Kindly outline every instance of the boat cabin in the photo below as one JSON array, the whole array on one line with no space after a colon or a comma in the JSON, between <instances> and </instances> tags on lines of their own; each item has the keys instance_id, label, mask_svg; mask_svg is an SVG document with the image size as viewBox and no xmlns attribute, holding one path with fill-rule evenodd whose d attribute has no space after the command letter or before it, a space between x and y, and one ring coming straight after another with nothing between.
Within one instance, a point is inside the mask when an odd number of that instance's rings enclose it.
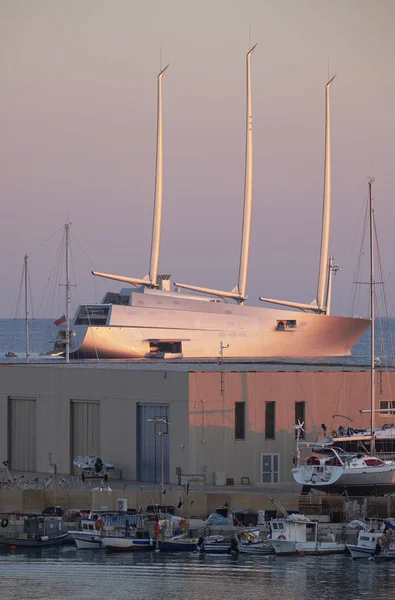
<instances>
[{"instance_id":1,"label":"boat cabin","mask_svg":"<svg viewBox=\"0 0 395 600\"><path fill-rule=\"evenodd\" d=\"M295 542L300 542L313 541L317 539L317 529L318 525L316 522L310 521L303 515L295 515L295 517L291 515L291 517L286 518L272 519L270 522L270 527L271 533L270 538L272 541L279 540L283 540Z\"/></svg>"}]
</instances>

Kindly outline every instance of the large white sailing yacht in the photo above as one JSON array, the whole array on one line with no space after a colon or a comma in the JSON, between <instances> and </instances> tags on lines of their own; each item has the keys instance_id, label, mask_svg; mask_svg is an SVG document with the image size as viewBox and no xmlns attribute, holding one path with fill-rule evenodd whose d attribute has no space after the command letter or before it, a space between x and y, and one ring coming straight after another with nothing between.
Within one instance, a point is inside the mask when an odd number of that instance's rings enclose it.
<instances>
[{"instance_id":1,"label":"large white sailing yacht","mask_svg":"<svg viewBox=\"0 0 395 600\"><path fill-rule=\"evenodd\" d=\"M119 293L107 292L101 303L80 305L70 326L69 335L61 328L55 343L54 354L67 353L67 344L70 358L95 358L122 359L152 357L177 358L216 358L226 347L226 358L289 358L346 356L369 325L369 320L330 315L331 280L334 266L329 254L330 208L331 195L330 118L329 96L332 80L326 85L326 126L324 194L321 251L317 299L311 304L281 301L261 297L261 301L287 306L287 309L245 306L252 209L253 154L252 143L251 58L255 47L246 54L247 86L246 138L244 208L238 285L230 292L177 283L172 291L169 275L158 275L162 212L162 81L167 66L158 76L156 178L153 223L149 273L142 279L97 272L93 275L126 283L129 287L122 288Z\"/></svg>"}]
</instances>

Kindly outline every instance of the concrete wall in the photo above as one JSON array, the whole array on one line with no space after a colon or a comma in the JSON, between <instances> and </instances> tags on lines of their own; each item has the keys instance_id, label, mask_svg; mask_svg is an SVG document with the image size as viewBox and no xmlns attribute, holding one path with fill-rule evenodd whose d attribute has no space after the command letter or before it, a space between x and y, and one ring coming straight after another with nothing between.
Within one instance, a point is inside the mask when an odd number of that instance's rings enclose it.
<instances>
[{"instance_id":1,"label":"concrete wall","mask_svg":"<svg viewBox=\"0 0 395 600\"><path fill-rule=\"evenodd\" d=\"M360 414L360 408L370 408L370 372L317 371L296 372L225 372L190 372L189 466L192 473L205 473L207 483L215 484L215 471L225 472L227 478L233 478L235 484L240 484L243 477L248 477L251 483L261 485L261 453L280 453L280 480L277 488L284 484L295 492L300 488L294 486L291 471L296 448L295 435L292 425L295 421L295 402L305 402L305 422L306 440L313 441L322 435L321 423L325 424L330 432L341 424L347 426L351 421L332 417L336 414L346 415L353 419L352 426L356 428L370 426L370 414ZM391 392L395 383L395 372L376 374L376 401L392 399ZM246 401L246 431L245 440L235 440L235 402ZM275 439L265 439L265 402L276 402L276 430ZM395 421L389 416L376 415L376 426Z\"/></svg>"},{"instance_id":2,"label":"concrete wall","mask_svg":"<svg viewBox=\"0 0 395 600\"><path fill-rule=\"evenodd\" d=\"M271 484L277 494L283 490L298 493L300 488L294 484L291 472L295 450L295 437L292 425L295 421L295 402L305 402L305 421L306 439L312 441L322 434L321 423L325 423L329 431L348 421L332 418L336 413L352 417L354 427L369 426L370 414L359 414L360 408L369 408L370 373L364 372L323 371L278 372L258 371L192 371L193 365L167 366L169 370L150 369L144 365L98 364L0 365L0 462L7 458L8 447L7 426L8 396L35 396L37 405L37 471L45 473L49 470L49 454L59 473L69 474L71 464L70 435L70 400L96 400L100 402L100 433L102 458L111 461L122 473L125 480L136 480L136 419L138 403L169 403L170 483L178 483L176 469L180 468L183 474L203 474L207 484L214 484L216 471L225 473L237 485L247 481L254 485L261 485L261 454L280 454L279 484ZM377 373L376 382L377 401L391 399L391 389L395 389L395 373ZM235 404L238 400L246 402L246 434L244 440L235 440ZM276 405L276 439L265 439L265 403L274 401ZM391 418L377 415L377 425L391 422Z\"/></svg>"},{"instance_id":3,"label":"concrete wall","mask_svg":"<svg viewBox=\"0 0 395 600\"><path fill-rule=\"evenodd\" d=\"M37 472L49 472L49 455L58 473L69 474L71 465L70 430L71 399L100 401L100 425L101 455L104 460L110 461L122 472L124 479L136 479L136 419L138 403L169 403L169 419L171 423L170 450L170 478L176 482L176 466L186 470L187 459L185 449L188 445L188 373L163 372L111 367L103 369L101 365L22 365L0 366L0 461L7 459L8 447L7 415L8 407L7 397L30 396L36 398L37 414Z\"/></svg>"}]
</instances>

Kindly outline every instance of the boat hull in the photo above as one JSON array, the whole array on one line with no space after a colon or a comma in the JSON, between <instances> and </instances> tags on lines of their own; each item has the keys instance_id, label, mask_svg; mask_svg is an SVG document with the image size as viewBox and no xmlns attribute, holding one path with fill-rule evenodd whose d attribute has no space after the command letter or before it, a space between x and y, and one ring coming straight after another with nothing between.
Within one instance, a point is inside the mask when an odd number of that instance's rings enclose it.
<instances>
[{"instance_id":1,"label":"boat hull","mask_svg":"<svg viewBox=\"0 0 395 600\"><path fill-rule=\"evenodd\" d=\"M375 548L371 548L359 546L357 545L347 544L347 549L350 553L353 559L367 558L372 557L375 551Z\"/></svg>"},{"instance_id":2,"label":"boat hull","mask_svg":"<svg viewBox=\"0 0 395 600\"><path fill-rule=\"evenodd\" d=\"M197 548L197 542L175 541L169 540L167 541L163 540L158 542L158 547L160 552L194 552Z\"/></svg>"},{"instance_id":3,"label":"boat hull","mask_svg":"<svg viewBox=\"0 0 395 600\"><path fill-rule=\"evenodd\" d=\"M346 549L346 545L335 542L300 542L284 540L274 540L270 542L275 551L276 555L322 555L339 554L344 553Z\"/></svg>"},{"instance_id":4,"label":"boat hull","mask_svg":"<svg viewBox=\"0 0 395 600\"><path fill-rule=\"evenodd\" d=\"M102 547L110 551L117 552L147 551L154 550L154 543L152 539L148 538L134 538L111 536L104 536L102 539Z\"/></svg>"},{"instance_id":5,"label":"boat hull","mask_svg":"<svg viewBox=\"0 0 395 600\"><path fill-rule=\"evenodd\" d=\"M46 538L46 536L39 537L36 539L27 539L23 537L14 536L8 536L0 537L0 545L9 547L13 546L17 547L36 548L46 547L60 545L65 541L68 536L68 533L65 533L58 536Z\"/></svg>"},{"instance_id":6,"label":"boat hull","mask_svg":"<svg viewBox=\"0 0 395 600\"><path fill-rule=\"evenodd\" d=\"M102 547L101 536L90 533L76 532L70 531L69 535L73 540L76 545L78 549L99 549Z\"/></svg>"},{"instance_id":7,"label":"boat hull","mask_svg":"<svg viewBox=\"0 0 395 600\"><path fill-rule=\"evenodd\" d=\"M295 481L301 485L332 493L343 493L346 489L351 496L364 496L373 493L377 495L381 495L389 493L395 489L395 465L386 465L381 467L367 467L344 469L341 467L330 467L324 470L320 467L307 466L297 467L292 470Z\"/></svg>"},{"instance_id":8,"label":"boat hull","mask_svg":"<svg viewBox=\"0 0 395 600\"><path fill-rule=\"evenodd\" d=\"M309 358L337 357L350 355L351 349L370 324L370 320L309 313L236 305L192 299L188 300L176 293L164 296L151 293L131 294L139 297L137 306L95 305L95 310L109 310L109 315L106 324L99 326L79 325L78 314L72 326L71 357L75 359L91 358L118 359L142 358L156 356L152 349L155 340L177 340L179 345L174 357L181 358L218 358L220 340L225 345L230 344L225 353L227 358ZM284 328L279 328L279 321L284 322ZM168 352L167 357L173 356Z\"/></svg>"}]
</instances>

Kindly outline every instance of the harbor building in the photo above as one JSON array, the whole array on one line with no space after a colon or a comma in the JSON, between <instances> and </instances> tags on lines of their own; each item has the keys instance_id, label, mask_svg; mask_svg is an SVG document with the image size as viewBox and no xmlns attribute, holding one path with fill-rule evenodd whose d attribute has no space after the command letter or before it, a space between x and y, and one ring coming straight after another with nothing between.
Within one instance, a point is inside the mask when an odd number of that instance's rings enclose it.
<instances>
[{"instance_id":1,"label":"harbor building","mask_svg":"<svg viewBox=\"0 0 395 600\"><path fill-rule=\"evenodd\" d=\"M124 480L159 483L163 472L164 482L177 485L191 481L209 485L237 485L272 486L274 492L284 489L298 494L301 488L293 481L292 472L296 449L294 423L304 423L302 437L312 442L323 435L322 424L329 430L352 421L354 427L369 427L370 415L359 411L370 407L370 372L362 370L278 370L285 367L264 364L164 362L146 361L142 363L9 364L0 366L0 459L9 461L11 469L15 471L66 474L73 474L73 458L88 455L99 456L113 464ZM395 372L377 371L376 376L377 408L383 410L376 415L376 427L392 423L388 410L393 407L391 392L395 383Z\"/></svg>"}]
</instances>

